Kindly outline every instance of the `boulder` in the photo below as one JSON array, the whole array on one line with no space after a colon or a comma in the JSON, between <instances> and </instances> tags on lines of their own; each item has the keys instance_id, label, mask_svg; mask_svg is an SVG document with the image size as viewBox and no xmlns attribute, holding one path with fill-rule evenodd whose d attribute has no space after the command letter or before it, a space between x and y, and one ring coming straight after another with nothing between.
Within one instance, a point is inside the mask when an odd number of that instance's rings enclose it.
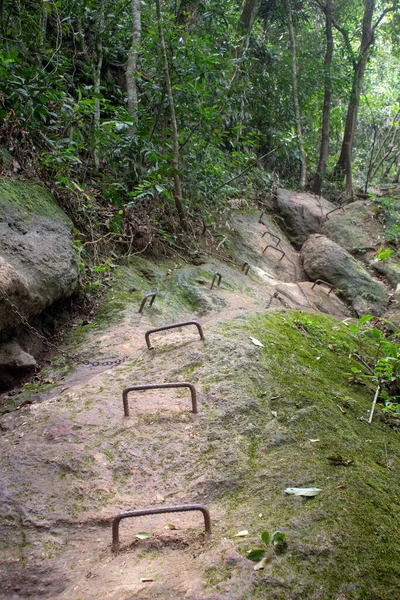
<instances>
[{"instance_id":1,"label":"boulder","mask_svg":"<svg viewBox=\"0 0 400 600\"><path fill-rule=\"evenodd\" d=\"M10 342L0 345L0 368L9 369L16 369L22 371L26 371L31 369L36 366L36 362L34 358L22 349L16 339L12 339Z\"/></svg>"},{"instance_id":2,"label":"boulder","mask_svg":"<svg viewBox=\"0 0 400 600\"><path fill-rule=\"evenodd\" d=\"M3 391L15 383L15 378L25 374L32 370L36 365L36 361L33 356L32 356L23 350L16 339L13 339L7 343L0 345L0 391Z\"/></svg>"},{"instance_id":3,"label":"boulder","mask_svg":"<svg viewBox=\"0 0 400 600\"><path fill-rule=\"evenodd\" d=\"M387 294L384 286L373 279L360 262L355 259L343 248L325 236L316 234L309 237L303 246L301 253L304 269L310 279L314 280L321 279L333 284L346 298L350 300L354 310L360 315L370 313L376 315L381 315L387 302Z\"/></svg>"},{"instance_id":4,"label":"boulder","mask_svg":"<svg viewBox=\"0 0 400 600\"><path fill-rule=\"evenodd\" d=\"M292 241L295 247L299 249L308 237L311 234L319 232L324 223L325 219L327 213L336 209L335 205L323 198L307 193L302 193L283 189L279 189L277 193L277 207L293 237Z\"/></svg>"},{"instance_id":5,"label":"boulder","mask_svg":"<svg viewBox=\"0 0 400 600\"><path fill-rule=\"evenodd\" d=\"M396 289L400 282L400 267L399 263L391 258L387 260L374 260L371 264L372 268L376 271L381 275L385 276L385 277L392 287Z\"/></svg>"},{"instance_id":6,"label":"boulder","mask_svg":"<svg viewBox=\"0 0 400 600\"><path fill-rule=\"evenodd\" d=\"M373 253L377 247L383 245L383 226L378 220L372 207L367 202L357 201L348 205L341 210L335 211L329 218L325 220L321 232L322 233L346 249L349 253L360 255L360 258L366 255L370 249Z\"/></svg>"},{"instance_id":7,"label":"boulder","mask_svg":"<svg viewBox=\"0 0 400 600\"><path fill-rule=\"evenodd\" d=\"M27 319L39 314L46 308L56 301L70 296L78 285L78 268L73 248L72 223L59 207L50 193L38 185L6 178L0 185L0 332L5 340L7 332L21 323L20 316L11 310L11 301Z\"/></svg>"}]
</instances>

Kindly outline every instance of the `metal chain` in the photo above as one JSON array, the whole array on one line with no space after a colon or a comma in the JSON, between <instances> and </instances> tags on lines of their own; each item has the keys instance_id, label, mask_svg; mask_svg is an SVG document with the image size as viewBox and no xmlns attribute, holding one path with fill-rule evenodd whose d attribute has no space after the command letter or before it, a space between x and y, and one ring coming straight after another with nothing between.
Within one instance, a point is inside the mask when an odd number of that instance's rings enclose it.
<instances>
[{"instance_id":1,"label":"metal chain","mask_svg":"<svg viewBox=\"0 0 400 600\"><path fill-rule=\"evenodd\" d=\"M11 309L13 313L17 315L24 326L37 338L50 348L55 350L65 358L77 364L96 366L105 366L118 365L126 361L128 357L123 357L119 359L104 361L94 361L84 360L67 352L59 350L58 346L47 340L46 337L41 334L30 324L25 316L20 312L18 308L11 300L5 291L0 289L0 293Z\"/></svg>"}]
</instances>

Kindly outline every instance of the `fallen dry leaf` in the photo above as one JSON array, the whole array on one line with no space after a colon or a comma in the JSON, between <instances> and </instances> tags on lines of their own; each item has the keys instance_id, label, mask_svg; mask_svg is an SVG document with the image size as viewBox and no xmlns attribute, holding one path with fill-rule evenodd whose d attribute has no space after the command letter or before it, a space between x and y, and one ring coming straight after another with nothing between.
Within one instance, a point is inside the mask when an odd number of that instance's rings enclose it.
<instances>
[{"instance_id":1,"label":"fallen dry leaf","mask_svg":"<svg viewBox=\"0 0 400 600\"><path fill-rule=\"evenodd\" d=\"M239 531L238 533L233 536L234 537L244 537L248 535L249 535L249 534L248 530L242 530L244 531Z\"/></svg>"},{"instance_id":2,"label":"fallen dry leaf","mask_svg":"<svg viewBox=\"0 0 400 600\"><path fill-rule=\"evenodd\" d=\"M257 571L265 568L266 564L270 561L272 557L272 553L269 553L261 559L259 563L258 563L254 566L254 570Z\"/></svg>"},{"instance_id":3,"label":"fallen dry leaf","mask_svg":"<svg viewBox=\"0 0 400 600\"><path fill-rule=\"evenodd\" d=\"M312 497L318 495L322 490L323 489L315 488L287 488L286 490L285 488L285 493L296 496Z\"/></svg>"}]
</instances>

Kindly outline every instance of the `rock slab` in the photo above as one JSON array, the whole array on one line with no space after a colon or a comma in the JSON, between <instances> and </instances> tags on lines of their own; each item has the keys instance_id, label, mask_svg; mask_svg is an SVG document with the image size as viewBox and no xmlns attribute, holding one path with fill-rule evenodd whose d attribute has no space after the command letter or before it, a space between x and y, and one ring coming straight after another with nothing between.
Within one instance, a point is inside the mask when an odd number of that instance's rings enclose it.
<instances>
[{"instance_id":1,"label":"rock slab","mask_svg":"<svg viewBox=\"0 0 400 600\"><path fill-rule=\"evenodd\" d=\"M303 246L301 252L305 272L313 280L322 279L332 284L346 296L351 302L354 310L360 315L370 313L376 315L382 314L387 302L387 294L385 288L379 283L373 279L359 261L355 260L346 250L325 236L316 234L309 237Z\"/></svg>"},{"instance_id":2,"label":"rock slab","mask_svg":"<svg viewBox=\"0 0 400 600\"><path fill-rule=\"evenodd\" d=\"M319 232L325 220L327 213L336 209L335 205L331 203L322 197L318 197L312 194L302 192L298 192L282 189L277 190L277 207L287 226L292 233L293 237L293 244L299 249L308 237L311 234Z\"/></svg>"}]
</instances>

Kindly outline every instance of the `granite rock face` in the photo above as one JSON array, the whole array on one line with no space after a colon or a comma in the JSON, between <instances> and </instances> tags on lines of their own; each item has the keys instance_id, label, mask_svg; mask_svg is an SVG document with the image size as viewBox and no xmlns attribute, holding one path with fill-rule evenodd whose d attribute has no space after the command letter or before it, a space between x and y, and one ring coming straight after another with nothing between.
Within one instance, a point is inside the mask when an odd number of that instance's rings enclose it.
<instances>
[{"instance_id":1,"label":"granite rock face","mask_svg":"<svg viewBox=\"0 0 400 600\"><path fill-rule=\"evenodd\" d=\"M311 235L303 246L301 252L305 272L313 280L321 279L330 283L340 290L344 296L350 300L354 310L360 315L368 313L378 315L382 314L387 302L387 293L383 285L374 280L359 261L355 259L343 248L328 238L322 235Z\"/></svg>"},{"instance_id":2,"label":"granite rock face","mask_svg":"<svg viewBox=\"0 0 400 600\"><path fill-rule=\"evenodd\" d=\"M278 189L277 194L277 205L278 209L293 237L292 241L295 247L299 250L309 235L319 232L326 218L326 214L335 209L335 205L324 199L308 193L292 191L283 189Z\"/></svg>"},{"instance_id":3,"label":"granite rock face","mask_svg":"<svg viewBox=\"0 0 400 600\"><path fill-rule=\"evenodd\" d=\"M3 340L7 338L7 333L21 323L19 316L12 311L10 304L4 297L4 293L23 315L28 319L39 314L56 301L69 297L78 286L78 268L73 248L72 224L56 203L53 197L43 187L30 183L5 179L0 185L0 294L0 328L0 335Z\"/></svg>"}]
</instances>

